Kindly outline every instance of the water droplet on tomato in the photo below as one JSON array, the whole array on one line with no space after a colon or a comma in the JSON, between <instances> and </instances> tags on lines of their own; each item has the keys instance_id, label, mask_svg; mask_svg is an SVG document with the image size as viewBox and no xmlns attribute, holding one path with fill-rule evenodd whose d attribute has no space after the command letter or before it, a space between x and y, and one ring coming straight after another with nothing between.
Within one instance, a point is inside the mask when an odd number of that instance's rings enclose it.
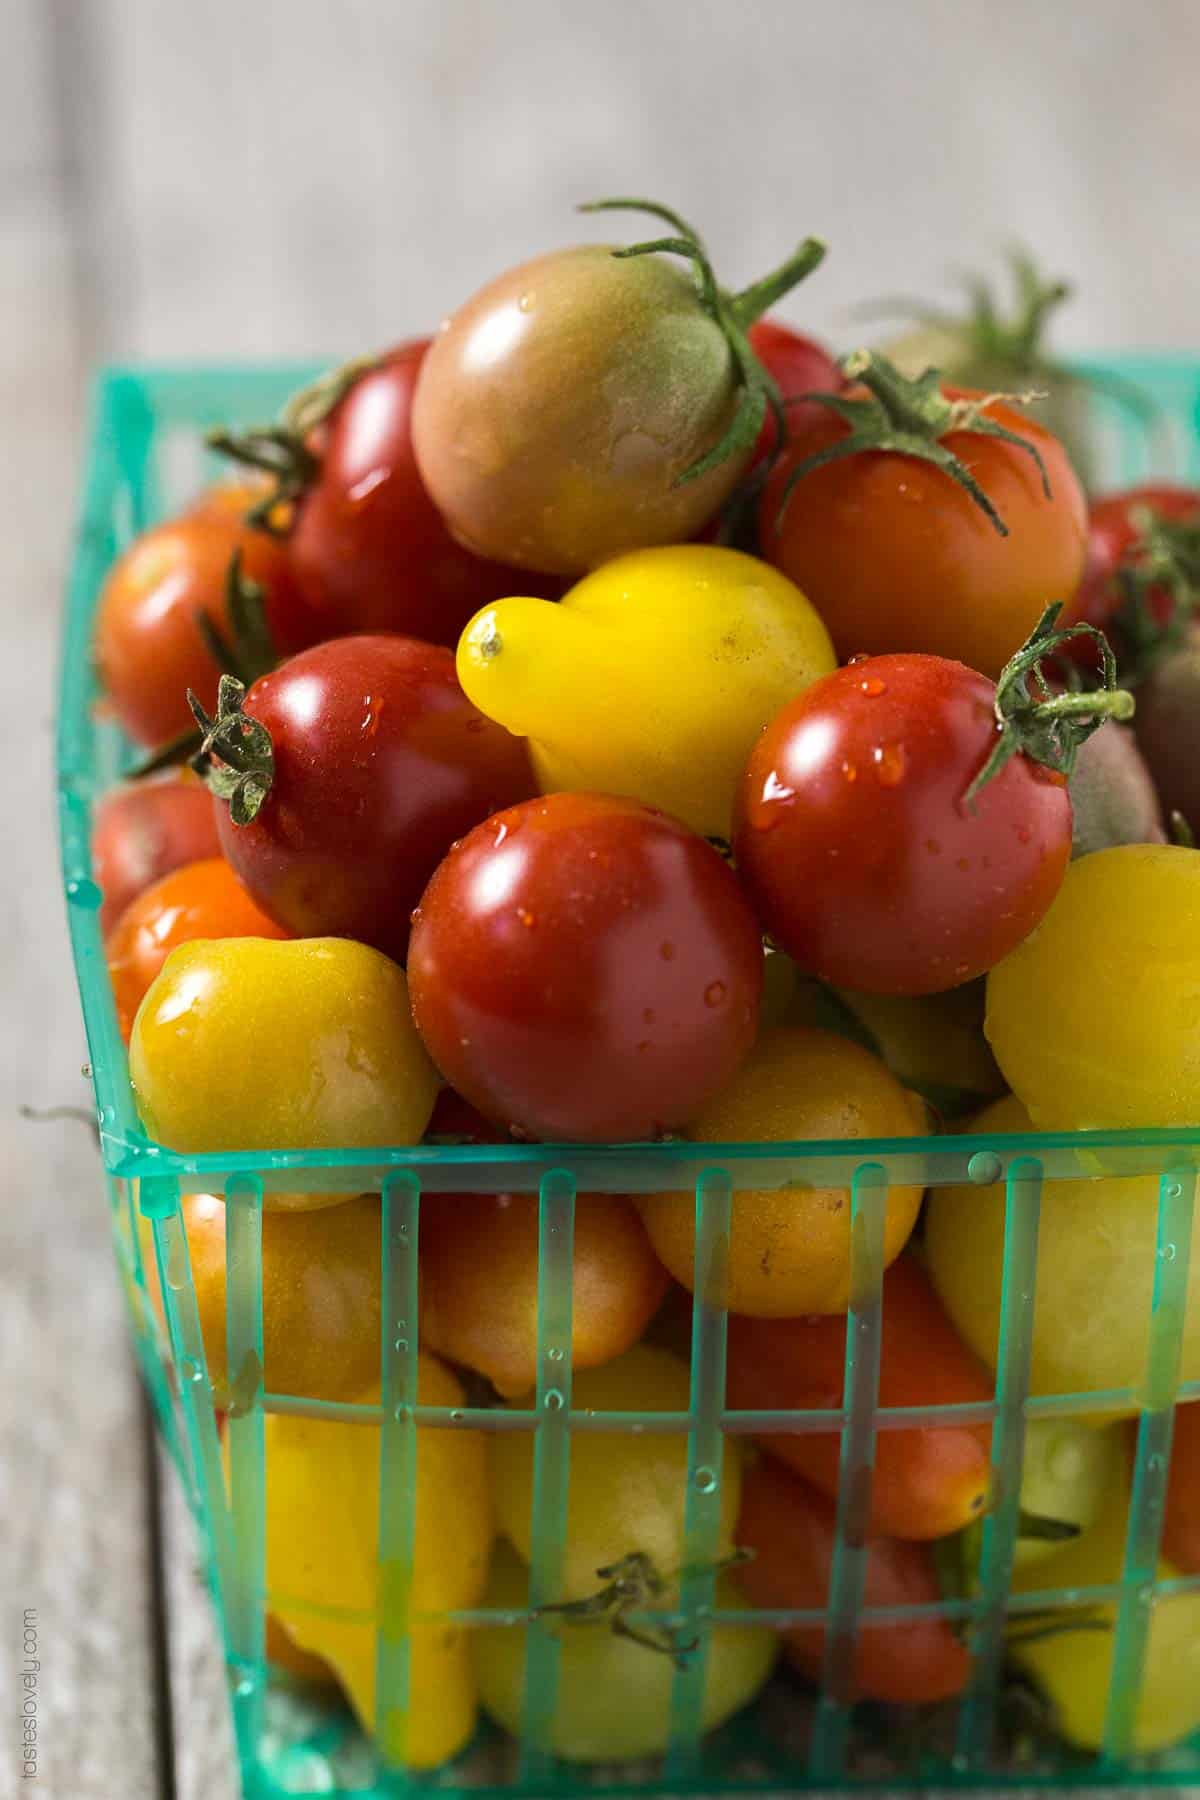
<instances>
[{"instance_id":1,"label":"water droplet on tomato","mask_svg":"<svg viewBox=\"0 0 1200 1800\"><path fill-rule=\"evenodd\" d=\"M508 834L508 826L502 823L497 826L493 842L495 847L502 845Z\"/></svg>"},{"instance_id":2,"label":"water droplet on tomato","mask_svg":"<svg viewBox=\"0 0 1200 1800\"><path fill-rule=\"evenodd\" d=\"M858 777L858 770L856 764L848 760L844 760L841 765L841 773L844 780L848 783L854 783Z\"/></svg>"},{"instance_id":3,"label":"water droplet on tomato","mask_svg":"<svg viewBox=\"0 0 1200 1800\"><path fill-rule=\"evenodd\" d=\"M517 917L526 929L532 929L536 922L536 915L527 909L519 907L517 910Z\"/></svg>"},{"instance_id":4,"label":"water droplet on tomato","mask_svg":"<svg viewBox=\"0 0 1200 1800\"><path fill-rule=\"evenodd\" d=\"M761 804L777 803L787 805L795 799L795 790L780 780L776 772L772 770L767 777L762 790Z\"/></svg>"},{"instance_id":5,"label":"water droplet on tomato","mask_svg":"<svg viewBox=\"0 0 1200 1800\"><path fill-rule=\"evenodd\" d=\"M674 944L669 942L663 942L660 946L660 956L665 961L670 961L674 959L676 952Z\"/></svg>"},{"instance_id":6,"label":"water droplet on tomato","mask_svg":"<svg viewBox=\"0 0 1200 1800\"><path fill-rule=\"evenodd\" d=\"M717 1008L724 1003L727 993L727 987L723 981L715 980L706 987L704 994L705 1005L711 1008Z\"/></svg>"},{"instance_id":7,"label":"water droplet on tomato","mask_svg":"<svg viewBox=\"0 0 1200 1800\"><path fill-rule=\"evenodd\" d=\"M887 684L878 677L867 677L859 682L860 691L867 697L875 698L884 695L887 691Z\"/></svg>"},{"instance_id":8,"label":"water droplet on tomato","mask_svg":"<svg viewBox=\"0 0 1200 1800\"><path fill-rule=\"evenodd\" d=\"M901 784L904 779L907 768L907 754L902 744L892 743L874 748L873 759L877 779L880 785L887 787L895 787Z\"/></svg>"},{"instance_id":9,"label":"water droplet on tomato","mask_svg":"<svg viewBox=\"0 0 1200 1800\"><path fill-rule=\"evenodd\" d=\"M422 916L422 911L419 905L410 912L409 918L410 920L410 925L414 925L418 924Z\"/></svg>"},{"instance_id":10,"label":"water droplet on tomato","mask_svg":"<svg viewBox=\"0 0 1200 1800\"><path fill-rule=\"evenodd\" d=\"M518 301L518 309L523 313L528 313L533 310L536 302L536 295L532 292L525 292L520 295Z\"/></svg>"}]
</instances>

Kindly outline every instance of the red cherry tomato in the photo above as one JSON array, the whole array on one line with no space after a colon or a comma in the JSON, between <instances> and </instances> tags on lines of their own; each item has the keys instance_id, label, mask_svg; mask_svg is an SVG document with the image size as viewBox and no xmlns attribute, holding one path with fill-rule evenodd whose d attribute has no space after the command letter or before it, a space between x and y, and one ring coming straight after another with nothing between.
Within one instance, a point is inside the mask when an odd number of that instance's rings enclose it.
<instances>
[{"instance_id":1,"label":"red cherry tomato","mask_svg":"<svg viewBox=\"0 0 1200 1800\"><path fill-rule=\"evenodd\" d=\"M1094 500L1090 510L1085 574L1069 610L1070 619L1083 620L1111 634L1115 615L1122 608L1125 598L1117 574L1125 566L1136 570L1143 562L1142 542L1147 519L1182 524L1200 524L1200 490L1167 484L1153 484L1119 492ZM1153 622L1160 627L1167 625L1173 609L1172 595L1166 586L1149 586L1143 600ZM1095 661L1094 652L1087 639L1075 639L1071 652L1080 660Z\"/></svg>"},{"instance_id":2,"label":"red cherry tomato","mask_svg":"<svg viewBox=\"0 0 1200 1800\"><path fill-rule=\"evenodd\" d=\"M139 743L154 749L193 725L185 694L191 687L205 706L213 705L220 671L197 627L197 614L204 615L228 635L227 582L233 552L240 551L245 575L264 588L266 621L273 643L285 650L295 639L294 609L296 598L285 547L278 539L245 524L242 514L261 494L257 484L218 488L186 512L141 534L116 561L106 578L96 618L94 651L101 683L123 729Z\"/></svg>"},{"instance_id":3,"label":"red cherry tomato","mask_svg":"<svg viewBox=\"0 0 1200 1800\"><path fill-rule=\"evenodd\" d=\"M297 936L353 937L402 961L408 945L409 916L430 876L452 841L494 811L536 791L524 744L473 708L459 686L451 652L407 637L377 635L337 639L303 652L254 684L245 697L244 713L267 727L273 746L273 776L259 813L249 824L235 824L225 803L217 801L220 848L263 911Z\"/></svg>"},{"instance_id":4,"label":"red cherry tomato","mask_svg":"<svg viewBox=\"0 0 1200 1800\"><path fill-rule=\"evenodd\" d=\"M583 793L560 793L513 808L472 831L436 870L414 921L408 971L415 1019L431 1055L453 1087L495 1122L538 1139L627 1140L654 1137L683 1124L732 1076L754 1039L761 993L763 957L758 927L731 871L714 849L675 820L632 801Z\"/></svg>"},{"instance_id":5,"label":"red cherry tomato","mask_svg":"<svg viewBox=\"0 0 1200 1800\"><path fill-rule=\"evenodd\" d=\"M803 475L783 504L790 479L799 462L839 442L850 426L827 408L810 407L796 422L764 492L759 519L763 555L797 583L824 619L840 655L918 651L959 659L993 678L1024 641L1049 602L1068 600L1078 585L1084 562L1086 515L1085 497L1061 445L1045 428L1000 403L985 406L986 415L1039 448L1053 496L1046 498L1037 466L1027 451L1001 439L964 430L948 432L942 445L966 464L1008 527L1005 537L952 475L924 460L900 452L874 450L837 460ZM978 398L965 391L946 387L946 400Z\"/></svg>"},{"instance_id":6,"label":"red cherry tomato","mask_svg":"<svg viewBox=\"0 0 1200 1800\"><path fill-rule=\"evenodd\" d=\"M738 1574L753 1604L761 1608L822 1609L828 1605L837 1519L833 1503L783 1467L766 1458L745 1475L735 1542L754 1553ZM924 1618L895 1624L861 1625L853 1663L854 1696L899 1704L921 1704L944 1700L960 1693L970 1675L971 1655L947 1620ZM879 1536L868 1540L864 1604L868 1607L935 1605L942 1595L928 1546ZM788 1658L810 1677L821 1678L826 1633L819 1627L796 1627L785 1634Z\"/></svg>"},{"instance_id":7,"label":"red cherry tomato","mask_svg":"<svg viewBox=\"0 0 1200 1800\"><path fill-rule=\"evenodd\" d=\"M160 877L179 866L219 854L216 818L206 788L189 773L175 772L118 788L103 797L96 808L92 844L94 877L104 896L100 914L101 931L107 935L132 899Z\"/></svg>"},{"instance_id":8,"label":"red cherry tomato","mask_svg":"<svg viewBox=\"0 0 1200 1800\"><path fill-rule=\"evenodd\" d=\"M178 945L201 938L262 937L277 939L287 934L260 911L224 859L218 856L184 866L166 874L129 903L107 940L106 953L122 1036L128 1041L137 1007L172 950Z\"/></svg>"},{"instance_id":9,"label":"red cherry tomato","mask_svg":"<svg viewBox=\"0 0 1200 1800\"><path fill-rule=\"evenodd\" d=\"M964 796L995 745L994 685L963 665L934 656L900 655L859 660L815 682L780 713L755 743L739 793L735 829L736 865L770 937L807 971L838 986L888 994L927 994L956 986L986 971L1023 940L1044 915L1060 885L1071 853L1072 811L1065 779L1018 751L968 806Z\"/></svg>"},{"instance_id":10,"label":"red cherry tomato","mask_svg":"<svg viewBox=\"0 0 1200 1800\"><path fill-rule=\"evenodd\" d=\"M844 383L835 361L821 345L784 324L768 317L754 324L747 334L753 349L776 383L785 402L811 392L840 391ZM786 409L790 436L826 413L820 405L791 404ZM757 442L751 466L758 464L774 447L776 440L774 415L768 412Z\"/></svg>"},{"instance_id":11,"label":"red cherry tomato","mask_svg":"<svg viewBox=\"0 0 1200 1800\"><path fill-rule=\"evenodd\" d=\"M1176 1407L1172 1454L1169 1473L1163 1539L1163 1553L1182 1573L1200 1575L1200 1402L1193 1401Z\"/></svg>"},{"instance_id":12,"label":"red cherry tomato","mask_svg":"<svg viewBox=\"0 0 1200 1800\"><path fill-rule=\"evenodd\" d=\"M452 538L420 480L411 440L412 397L429 340L415 340L395 348L356 380L318 430L320 474L298 503L288 546L301 607L293 648L351 634L390 631L453 647L464 625L481 606L516 592L556 598L563 584L535 578L473 555Z\"/></svg>"}]
</instances>

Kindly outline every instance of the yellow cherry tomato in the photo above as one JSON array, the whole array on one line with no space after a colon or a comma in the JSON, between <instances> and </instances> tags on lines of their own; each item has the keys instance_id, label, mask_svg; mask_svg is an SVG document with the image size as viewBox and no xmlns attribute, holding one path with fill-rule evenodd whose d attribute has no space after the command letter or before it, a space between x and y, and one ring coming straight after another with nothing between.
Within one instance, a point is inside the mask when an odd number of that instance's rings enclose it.
<instances>
[{"instance_id":1,"label":"yellow cherry tomato","mask_svg":"<svg viewBox=\"0 0 1200 1800\"><path fill-rule=\"evenodd\" d=\"M377 1558L380 1428L306 1416L269 1415L266 1421L267 1575L270 1608L295 1645L322 1658L332 1668L367 1732L375 1732L376 1618L386 1634L402 1635L411 1609L408 1709L378 1722L378 1738L387 1759L418 1768L434 1767L460 1752L475 1728L476 1696L467 1631L437 1615L476 1606L485 1590L491 1534L486 1455L481 1433L418 1428L415 1537L411 1564L386 1568L381 1582ZM464 1403L462 1386L436 1359L421 1353L418 1392L420 1403L451 1408Z\"/></svg>"},{"instance_id":2,"label":"yellow cherry tomato","mask_svg":"<svg viewBox=\"0 0 1200 1800\"><path fill-rule=\"evenodd\" d=\"M822 1140L915 1136L925 1129L924 1107L898 1083L881 1061L849 1039L809 1027L784 1027L765 1032L732 1083L695 1121L688 1136L706 1142ZM846 1311L849 1301L851 1203L849 1191L813 1188L800 1180L792 1187L734 1192L725 1302L733 1311L766 1318ZM695 1202L691 1195L668 1193L640 1197L639 1203L653 1246L675 1279L690 1289L694 1278ZM914 1226L923 1197L920 1187L892 1186L887 1195L884 1260L890 1264L901 1251Z\"/></svg>"},{"instance_id":3,"label":"yellow cherry tomato","mask_svg":"<svg viewBox=\"0 0 1200 1800\"><path fill-rule=\"evenodd\" d=\"M1134 1718L1133 1749L1141 1753L1161 1749L1186 1738L1200 1726L1200 1594L1191 1593L1154 1600L1140 1698ZM1093 1751L1102 1746L1115 1642L1113 1629L1088 1629L1022 1643L1017 1629L1008 1645L1013 1661L1036 1680L1052 1702L1058 1728L1071 1743ZM1013 1584L1017 1591L1084 1588L1120 1580L1123 1566L1130 1483L1126 1470L1107 1483L1101 1515L1093 1527L1047 1560L1014 1571ZM1087 1616L1111 1627L1115 1624L1116 1607L1106 1604L1088 1609ZM1166 1561L1158 1563L1158 1579L1172 1579L1177 1573ZM1054 1618L1071 1619L1069 1609Z\"/></svg>"},{"instance_id":4,"label":"yellow cherry tomato","mask_svg":"<svg viewBox=\"0 0 1200 1800\"><path fill-rule=\"evenodd\" d=\"M735 788L756 736L788 700L835 665L831 643L823 623L798 588L770 565L740 552L704 544L642 550L611 559L575 585L559 603L515 596L485 608L468 624L460 640L457 661L460 683L478 709L529 741L535 772L544 791L588 790L628 796L663 809L703 834L729 837Z\"/></svg>"},{"instance_id":5,"label":"yellow cherry tomato","mask_svg":"<svg viewBox=\"0 0 1200 1800\"><path fill-rule=\"evenodd\" d=\"M1147 1175L1044 1181L1041 1198L1031 1370L1032 1392L1042 1394L1140 1387L1145 1371L1156 1255L1159 1179ZM930 1275L960 1334L994 1368L1001 1309L1006 1195L1000 1183L986 1189L968 1185L932 1189L926 1216L925 1249ZM1200 1379L1200 1207L1194 1221L1182 1355L1182 1380ZM1009 1097L985 1109L972 1124L973 1133L1020 1133L1034 1129L1017 1099Z\"/></svg>"},{"instance_id":6,"label":"yellow cherry tomato","mask_svg":"<svg viewBox=\"0 0 1200 1800\"><path fill-rule=\"evenodd\" d=\"M658 1576L671 1587L683 1562L684 1520L687 1491L687 1433L647 1431L638 1433L577 1433L572 1438L563 1600L578 1600L595 1594L605 1585L597 1572L636 1552L649 1558ZM581 1411L686 1411L690 1404L690 1377L687 1365L667 1351L640 1344L604 1367L579 1372L574 1376L572 1408ZM528 1562L531 1555L531 1510L534 1447L531 1433L508 1431L493 1434L490 1442L492 1481L498 1527ZM740 1451L735 1441L727 1438L724 1449L719 1556L730 1554L740 1498Z\"/></svg>"},{"instance_id":7,"label":"yellow cherry tomato","mask_svg":"<svg viewBox=\"0 0 1200 1800\"><path fill-rule=\"evenodd\" d=\"M1040 1130L1195 1126L1200 1114L1200 854L1176 845L1121 845L1072 862L1059 893L1039 927L988 976L986 1031L1001 1069Z\"/></svg>"},{"instance_id":8,"label":"yellow cherry tomato","mask_svg":"<svg viewBox=\"0 0 1200 1800\"><path fill-rule=\"evenodd\" d=\"M1020 1502L1023 1517L1075 1528L1078 1535L1092 1529L1100 1518L1108 1489L1122 1480L1125 1459L1123 1429L1117 1426L1098 1427L1090 1421L1068 1418L1031 1419L1026 1426ZM1064 1540L1042 1535L1033 1529L1022 1530L1016 1542L1016 1567L1028 1567L1046 1562L1062 1552Z\"/></svg>"},{"instance_id":9,"label":"yellow cherry tomato","mask_svg":"<svg viewBox=\"0 0 1200 1800\"><path fill-rule=\"evenodd\" d=\"M566 1761L611 1762L656 1755L666 1750L674 1666L669 1656L614 1632L610 1622L563 1623L555 1627L562 1645L550 1748ZM705 1673L701 1729L710 1732L749 1702L767 1680L779 1648L778 1635L763 1627L717 1627L712 1630ZM472 1650L481 1703L488 1714L515 1737L521 1733L524 1705L526 1628L517 1626L489 1628L472 1632ZM496 1609L519 1611L528 1607L528 1572L510 1547L500 1543L495 1551L485 1604ZM748 1602L732 1575L718 1580L717 1603L723 1609L747 1609Z\"/></svg>"},{"instance_id":10,"label":"yellow cherry tomato","mask_svg":"<svg viewBox=\"0 0 1200 1800\"><path fill-rule=\"evenodd\" d=\"M137 1011L130 1042L130 1072L141 1117L152 1138L181 1152L381 1146L417 1142L429 1121L439 1080L415 1030L404 972L380 952L344 939L237 939L192 941L173 950Z\"/></svg>"}]
</instances>

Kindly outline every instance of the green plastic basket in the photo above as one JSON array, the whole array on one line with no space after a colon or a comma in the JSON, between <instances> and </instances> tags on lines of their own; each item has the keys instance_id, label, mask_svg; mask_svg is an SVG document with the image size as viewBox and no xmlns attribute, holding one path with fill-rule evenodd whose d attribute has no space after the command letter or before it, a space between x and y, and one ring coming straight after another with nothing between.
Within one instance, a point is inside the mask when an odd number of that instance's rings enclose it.
<instances>
[{"instance_id":1,"label":"green plastic basket","mask_svg":"<svg viewBox=\"0 0 1200 1800\"><path fill-rule=\"evenodd\" d=\"M1178 1387L1179 1357L1200 1131L1163 1131L736 1145L484 1146L178 1156L148 1141L135 1113L103 955L90 844L93 805L127 762L128 746L98 714L90 648L93 612L106 567L132 534L193 493L204 475L203 428L267 417L315 367L110 369L95 389L82 513L70 584L60 700L58 770L63 870L75 961L87 1030L114 1236L142 1368L191 1505L227 1657L237 1747L247 1796L323 1791L376 1796L427 1785L518 1794L752 1792L804 1787L1200 1782L1200 1739L1154 1758L1129 1753L1152 1605L1165 1593L1200 1589L1200 1577L1155 1584L1175 1398L1200 1391ZM584 1430L671 1430L687 1435L686 1566L676 1619L700 1645L673 1677L669 1750L655 1765L589 1769L557 1763L545 1748L555 1705L558 1639L536 1621L528 1624L525 1727L518 1745L485 1730L464 1757L432 1777L383 1768L345 1714L321 1714L273 1676L264 1658L264 1412L297 1408L380 1421L380 1562L404 1564L413 1538L416 1428L518 1427L536 1434L529 1608L558 1596L573 1438ZM698 1296L727 1236L734 1191L787 1183L839 1187L851 1193L853 1261L843 1407L832 1412L783 1415L728 1411L725 1404L725 1313L699 1298L693 1308L690 1408L678 1414L590 1415L571 1409L571 1273L575 1193L695 1189ZM382 1193L381 1405L368 1408L250 1393L230 1425L228 1496L179 1199L181 1190L226 1194L229 1369L262 1366L261 1206L267 1189ZM889 1410L877 1406L883 1218L887 1186L891 1184L1006 1184L1004 1312L993 1404ZM516 1191L540 1194L538 1377L535 1403L522 1414L416 1405L419 1213L421 1192ZM1042 1177L1093 1179L1101 1172L1158 1174L1160 1199L1147 1370L1139 1390L1032 1397L1027 1392ZM865 1608L863 1530L876 1432L890 1427L991 1417L994 1504L984 1524L980 1595L931 1607ZM721 1614L713 1610L724 1434L770 1430L841 1430L838 1544L824 1613ZM1096 1590L1010 1595L1026 1419L1102 1413L1122 1404L1139 1410L1134 1486L1121 1580ZM1096 1758L1041 1745L1032 1761L1012 1762L997 1732L1006 1619L1018 1612L1106 1598L1117 1606L1105 1749ZM882 1708L844 1702L859 1622L900 1622L930 1613L963 1620L973 1629L970 1689L930 1735ZM1102 393L1092 402L1106 481L1200 474L1200 360L1129 356L1083 370L1136 385L1159 409L1150 427ZM783 1682L752 1710L707 1739L699 1731L708 1632L714 1619L828 1625L821 1693ZM379 1711L406 1705L407 1644L376 1636ZM165 1334L148 1294L137 1214L149 1221L165 1306ZM513 1625L513 1615L475 1611L458 1623Z\"/></svg>"}]
</instances>

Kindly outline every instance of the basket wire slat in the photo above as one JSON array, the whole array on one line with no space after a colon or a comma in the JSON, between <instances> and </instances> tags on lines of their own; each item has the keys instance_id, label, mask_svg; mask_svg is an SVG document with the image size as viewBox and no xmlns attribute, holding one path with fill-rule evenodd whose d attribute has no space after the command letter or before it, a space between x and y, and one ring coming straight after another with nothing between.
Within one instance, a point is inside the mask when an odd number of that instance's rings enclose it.
<instances>
[{"instance_id":1,"label":"basket wire slat","mask_svg":"<svg viewBox=\"0 0 1200 1800\"><path fill-rule=\"evenodd\" d=\"M115 1236L143 1370L200 1530L202 1559L224 1638L242 1777L255 1800L290 1791L279 1753L278 1689L266 1663L268 1414L352 1423L378 1432L378 1594L373 1618L379 1753L329 1790L364 1796L492 1781L507 1795L572 1796L584 1787L642 1795L909 1784L1142 1785L1200 1777L1200 1740L1164 1759L1135 1754L1137 1710L1155 1604L1200 1594L1200 1576L1162 1576L1158 1560L1176 1400L1200 1401L1200 1380L1179 1381L1200 1129L946 1137L847 1144L412 1147L379 1151L174 1154L148 1142L137 1118L102 943L90 845L94 803L129 764L130 748L97 709L90 627L105 570L134 532L191 496L184 488L217 473L199 445L206 426L262 421L325 364L270 367L113 369L99 380L92 405L88 464L68 593L58 729L59 819L71 941L84 1012ZM538 1611L562 1601L573 1436L638 1431L687 1436L683 1558L674 1610L654 1615L696 1646L671 1679L666 1756L628 1771L579 1772L555 1755L556 1703L565 1626ZM420 1433L426 1430L521 1431L532 1437L531 1559L526 1613L474 1606L436 1616L447 1629L507 1629L525 1634L523 1719L516 1757L475 1754L442 1774L410 1776L403 1765L411 1679L409 1627L431 1622L412 1605ZM724 1269L737 1190L795 1185L847 1192L852 1220L852 1295L840 1407L806 1413L729 1409L725 1399ZM689 1407L672 1413L573 1411L571 1376L574 1216L576 1192L674 1192L694 1186L696 1237ZM889 1185L969 1184L1006 1182L1002 1318L992 1401L902 1408L878 1406L884 1222ZM534 1399L513 1407L423 1405L418 1389L418 1227L422 1196L511 1191L539 1195L537 1377ZM1145 1379L1139 1388L1029 1394L1040 1184L1106 1174L1158 1176L1157 1247ZM262 1212L274 1189L381 1193L381 1392L349 1403L267 1391L263 1365ZM990 1423L993 1503L983 1525L977 1590L942 1602L871 1607L864 1602L871 1466L879 1431ZM836 1549L824 1607L767 1609L718 1604L726 1435L841 1433ZM1025 1424L1038 1418L1100 1420L1123 1411L1139 1415L1123 1567L1087 1588L1009 1591L1017 1529ZM1099 1606L1115 1621L1104 1745L1098 1757L1043 1749L1032 1768L1006 1766L997 1750L998 1695L1009 1621L1045 1611ZM860 1629L952 1620L970 1636L973 1671L943 1752L921 1751L913 1765L862 1755L853 1678ZM756 1625L825 1631L823 1694L785 1746L771 1744L752 1721L714 1749L702 1732L712 1628ZM1112 394L1097 393L1093 412L1106 482L1200 475L1200 362L1183 357L1131 357L1077 368L1137 386L1157 410L1148 424ZM226 1344L232 1396L226 1478L180 1194L226 1192ZM350 1728L325 1722L309 1742L336 1746Z\"/></svg>"}]
</instances>

